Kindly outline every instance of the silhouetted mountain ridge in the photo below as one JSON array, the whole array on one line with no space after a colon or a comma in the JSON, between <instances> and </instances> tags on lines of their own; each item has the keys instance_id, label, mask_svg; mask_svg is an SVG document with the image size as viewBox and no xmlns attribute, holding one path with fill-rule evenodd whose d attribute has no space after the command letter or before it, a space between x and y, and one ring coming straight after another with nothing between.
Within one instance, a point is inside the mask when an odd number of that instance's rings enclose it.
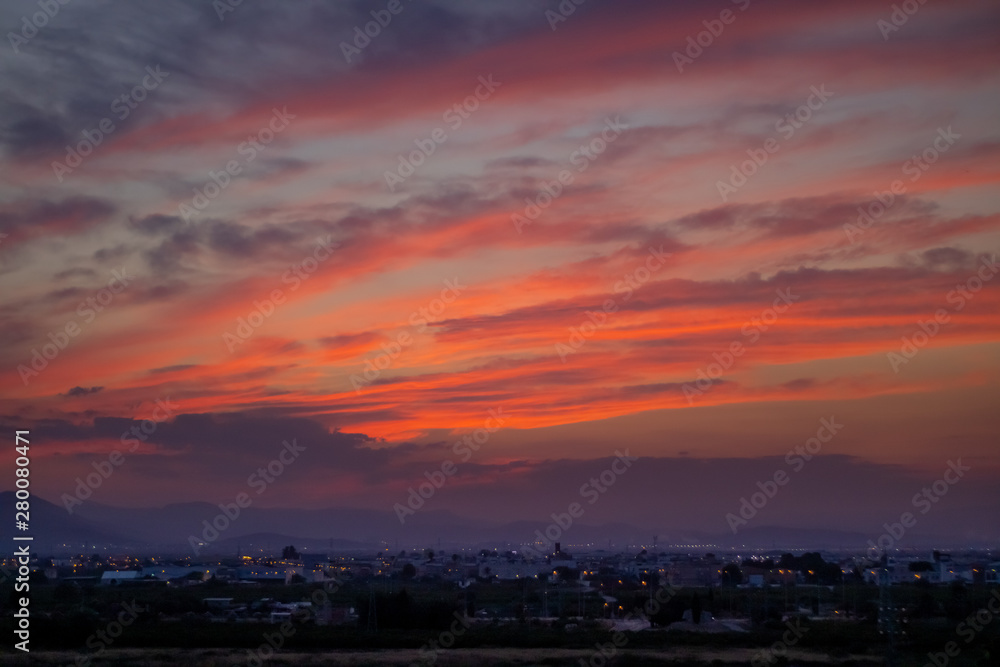
<instances>
[{"instance_id":1,"label":"silhouetted mountain ridge","mask_svg":"<svg viewBox=\"0 0 1000 667\"><path fill-rule=\"evenodd\" d=\"M653 545L654 538L658 549L738 551L744 549L784 549L865 548L877 535L818 527L744 526L736 534L680 529L639 527L625 522L587 523L577 521L564 529L551 521L521 520L500 523L463 516L444 510L423 510L407 517L403 524L392 510L341 508L310 509L249 507L227 516L218 505L200 501L139 508L117 507L87 501L72 510L32 496L30 530L25 533L34 537L33 551L79 551L84 544L111 548L152 549L174 553L191 553L190 540L205 542L201 554L234 554L239 548L282 547L285 543L312 549L383 549L431 547L437 545L516 549L520 545L546 540L561 542L565 550L619 549ZM955 545L956 541L915 533L900 542L903 547L923 548ZM0 502L5 516L14 517L14 492L2 492ZM969 546L990 546L990 536L971 536ZM3 537L10 540L14 532L13 520L4 522Z\"/></svg>"}]
</instances>

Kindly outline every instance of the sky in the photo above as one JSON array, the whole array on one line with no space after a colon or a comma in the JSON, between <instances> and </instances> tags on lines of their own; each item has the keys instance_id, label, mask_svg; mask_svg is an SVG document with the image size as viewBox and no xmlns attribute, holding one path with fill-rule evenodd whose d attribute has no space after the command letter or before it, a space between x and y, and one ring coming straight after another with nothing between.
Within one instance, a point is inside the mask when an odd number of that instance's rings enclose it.
<instances>
[{"instance_id":1,"label":"sky","mask_svg":"<svg viewBox=\"0 0 1000 667\"><path fill-rule=\"evenodd\" d=\"M990 1L916 2L427 1L347 2L74 2L63 5L18 1L0 7L6 43L0 46L0 425L32 433L32 490L57 505L92 472L111 469L86 502L142 507L194 501L228 502L293 441L304 448L258 496L259 506L394 508L422 483L445 480L420 507L493 520L544 519L584 495L577 490L624 453L637 458L587 511L586 521L629 521L643 526L726 532L741 502L783 472L788 477L754 523L874 531L918 505L910 500L958 461L969 472L952 473L924 523L959 539L992 533L1000 503L1000 288L995 254L1000 246L999 8Z\"/></svg>"}]
</instances>

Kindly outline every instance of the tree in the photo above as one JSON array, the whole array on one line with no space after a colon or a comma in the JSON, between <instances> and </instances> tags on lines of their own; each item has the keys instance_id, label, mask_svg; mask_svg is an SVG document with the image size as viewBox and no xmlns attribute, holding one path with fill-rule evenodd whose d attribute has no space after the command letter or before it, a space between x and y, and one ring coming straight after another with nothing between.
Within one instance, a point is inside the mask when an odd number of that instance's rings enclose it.
<instances>
[{"instance_id":1,"label":"tree","mask_svg":"<svg viewBox=\"0 0 1000 667\"><path fill-rule=\"evenodd\" d=\"M699 594L695 592L692 602L691 613L692 611L692 622L695 624L700 624L702 611L702 602Z\"/></svg>"},{"instance_id":2,"label":"tree","mask_svg":"<svg viewBox=\"0 0 1000 667\"><path fill-rule=\"evenodd\" d=\"M667 600L665 604L661 604L657 612L648 617L652 626L666 627L675 622L679 622L683 620L683 615L686 608L686 601L682 596L676 595Z\"/></svg>"},{"instance_id":3,"label":"tree","mask_svg":"<svg viewBox=\"0 0 1000 667\"><path fill-rule=\"evenodd\" d=\"M743 582L743 575L738 565L732 563L725 566L722 571L722 583L725 585L737 586Z\"/></svg>"},{"instance_id":4,"label":"tree","mask_svg":"<svg viewBox=\"0 0 1000 667\"><path fill-rule=\"evenodd\" d=\"M299 555L294 546L290 545L283 548L282 553L282 560L299 560Z\"/></svg>"},{"instance_id":5,"label":"tree","mask_svg":"<svg viewBox=\"0 0 1000 667\"><path fill-rule=\"evenodd\" d=\"M53 593L54 601L61 603L74 603L83 599L82 592L79 584L72 582L60 581L56 586Z\"/></svg>"},{"instance_id":6,"label":"tree","mask_svg":"<svg viewBox=\"0 0 1000 667\"><path fill-rule=\"evenodd\" d=\"M914 615L919 618L930 618L935 614L936 608L933 598L928 590L923 591L918 599L918 603Z\"/></svg>"},{"instance_id":7,"label":"tree","mask_svg":"<svg viewBox=\"0 0 1000 667\"><path fill-rule=\"evenodd\" d=\"M401 574L404 579L409 579L413 578L416 574L416 570L415 566L411 563L406 563L401 570Z\"/></svg>"}]
</instances>

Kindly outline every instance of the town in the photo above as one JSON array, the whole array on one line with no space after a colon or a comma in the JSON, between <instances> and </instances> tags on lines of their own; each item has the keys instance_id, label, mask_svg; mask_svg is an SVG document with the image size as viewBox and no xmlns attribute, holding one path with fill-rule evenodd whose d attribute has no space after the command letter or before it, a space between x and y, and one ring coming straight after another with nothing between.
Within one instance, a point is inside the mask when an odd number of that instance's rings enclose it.
<instances>
[{"instance_id":1,"label":"town","mask_svg":"<svg viewBox=\"0 0 1000 667\"><path fill-rule=\"evenodd\" d=\"M620 637L633 649L713 644L751 651L750 658L769 662L769 651L790 649L831 651L844 660L880 660L890 651L918 654L933 650L943 624L970 621L985 636L973 636L982 646L998 646L1000 623L988 624L1000 611L1000 561L994 551L940 552L898 551L873 558L866 552L785 550L715 553L709 545L634 546L618 549L556 543L546 555L541 542L508 549L458 547L333 553L309 551L288 544L270 553L264 547L222 558L115 554L108 545L72 556L45 557L33 553L30 561L34 650L75 650L83 657L127 647L227 647L249 651L356 649L374 646L418 649L429 662L428 649L447 650L438 638L443 631L456 648L491 644L587 648ZM11 589L18 564L11 557L3 564L3 588Z\"/></svg>"}]
</instances>

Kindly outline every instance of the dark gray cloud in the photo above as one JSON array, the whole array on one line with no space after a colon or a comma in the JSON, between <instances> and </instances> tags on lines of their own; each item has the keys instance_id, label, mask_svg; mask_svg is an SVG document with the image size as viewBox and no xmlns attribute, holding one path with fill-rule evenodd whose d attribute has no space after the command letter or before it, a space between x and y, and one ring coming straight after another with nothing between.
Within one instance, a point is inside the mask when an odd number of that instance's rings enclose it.
<instances>
[{"instance_id":1,"label":"dark gray cloud","mask_svg":"<svg viewBox=\"0 0 1000 667\"><path fill-rule=\"evenodd\" d=\"M8 242L15 242L20 239L48 234L59 235L78 232L109 220L116 210L116 205L109 201L99 198L84 196L74 196L62 199L40 199L19 201L0 209L0 233L8 234L11 238Z\"/></svg>"},{"instance_id":2,"label":"dark gray cloud","mask_svg":"<svg viewBox=\"0 0 1000 667\"><path fill-rule=\"evenodd\" d=\"M61 6L57 15L11 58L0 66L0 151L21 159L55 159L85 130L92 130L105 117L117 125L108 142L119 139L118 127L148 124L180 113L192 101L235 106L261 97L261 90L274 97L315 84L323 84L356 68L373 71L456 57L530 29L545 28L540 9L532 3L435 1L403 3L403 11L348 64L340 45L354 40L354 29L373 20L371 12L385 7L361 0L307 5L247 2L219 15L214 4L196 0L139 0L135 2L101 3L80 0ZM159 66L169 77L123 120L111 102L143 81L146 66ZM20 26L22 16L39 11L34 3L7 3L0 11L0 26ZM284 170L302 165L276 164L271 167Z\"/></svg>"},{"instance_id":3,"label":"dark gray cloud","mask_svg":"<svg viewBox=\"0 0 1000 667\"><path fill-rule=\"evenodd\" d=\"M54 274L53 278L56 280L61 280L77 278L93 279L97 277L97 272L90 268L74 267Z\"/></svg>"},{"instance_id":4,"label":"dark gray cloud","mask_svg":"<svg viewBox=\"0 0 1000 667\"><path fill-rule=\"evenodd\" d=\"M347 346L375 344L383 338L378 334L374 332L364 332L355 334L344 334L322 338L318 341L322 346L334 349Z\"/></svg>"},{"instance_id":5,"label":"dark gray cloud","mask_svg":"<svg viewBox=\"0 0 1000 667\"><path fill-rule=\"evenodd\" d=\"M313 253L319 239L324 239L337 228L335 224L321 221L303 221L280 224L267 223L257 226L220 219L211 219L191 224L183 224L172 216L150 216L134 223L150 234L155 234L160 240L158 244L145 250L143 255L150 266L160 277L166 277L176 272L187 271L191 264L212 255L230 259L254 258L283 263L301 260Z\"/></svg>"},{"instance_id":6,"label":"dark gray cloud","mask_svg":"<svg viewBox=\"0 0 1000 667\"><path fill-rule=\"evenodd\" d=\"M179 364L170 366L151 369L148 374L159 374L184 370L198 367L198 364Z\"/></svg>"},{"instance_id":7,"label":"dark gray cloud","mask_svg":"<svg viewBox=\"0 0 1000 667\"><path fill-rule=\"evenodd\" d=\"M153 236L171 233L185 226L185 223L181 217L159 214L154 214L143 217L130 219L130 226L145 235Z\"/></svg>"},{"instance_id":8,"label":"dark gray cloud","mask_svg":"<svg viewBox=\"0 0 1000 667\"><path fill-rule=\"evenodd\" d=\"M362 470L373 469L388 462L389 452L367 448L370 438L364 435L330 431L317 422L306 418L255 415L250 413L198 414L182 413L160 423L153 430L145 420L116 417L96 417L90 424L79 424L63 419L41 419L30 428L40 442L84 442L96 440L109 440L126 444L134 444L129 438L138 437L147 445L169 456L173 453L186 452L185 459L193 466L216 466L227 460L253 460L265 456L271 457L281 446L283 441L295 439L316 452L315 464L346 470ZM82 395L102 389L75 387L69 395ZM172 406L168 399L164 404Z\"/></svg>"},{"instance_id":9,"label":"dark gray cloud","mask_svg":"<svg viewBox=\"0 0 1000 667\"><path fill-rule=\"evenodd\" d=\"M97 393L103 390L104 386L93 386L88 388L79 386L77 386L70 389L64 396L71 397L83 396Z\"/></svg>"},{"instance_id":10,"label":"dark gray cloud","mask_svg":"<svg viewBox=\"0 0 1000 667\"><path fill-rule=\"evenodd\" d=\"M921 255L926 265L938 269L946 269L963 268L970 265L973 259L973 254L964 250L951 247L940 247L924 251Z\"/></svg>"},{"instance_id":11,"label":"dark gray cloud","mask_svg":"<svg viewBox=\"0 0 1000 667\"><path fill-rule=\"evenodd\" d=\"M44 113L40 110L18 105L18 108L7 108L4 115L13 119L0 127L0 145L5 145L9 153L14 157L48 157L61 151L70 141L69 131L62 125L60 118Z\"/></svg>"},{"instance_id":12,"label":"dark gray cloud","mask_svg":"<svg viewBox=\"0 0 1000 667\"><path fill-rule=\"evenodd\" d=\"M761 232L765 237L783 238L796 236L842 227L846 224L856 224L859 216L858 208L870 205L870 200L849 198L842 196L832 195L819 197L785 199L781 201L750 204L732 204L715 207L682 217L674 223L685 229L693 229L725 231L750 230ZM889 212L879 221L880 225L909 218L932 215L938 208L936 204L909 195L901 195Z\"/></svg>"}]
</instances>

